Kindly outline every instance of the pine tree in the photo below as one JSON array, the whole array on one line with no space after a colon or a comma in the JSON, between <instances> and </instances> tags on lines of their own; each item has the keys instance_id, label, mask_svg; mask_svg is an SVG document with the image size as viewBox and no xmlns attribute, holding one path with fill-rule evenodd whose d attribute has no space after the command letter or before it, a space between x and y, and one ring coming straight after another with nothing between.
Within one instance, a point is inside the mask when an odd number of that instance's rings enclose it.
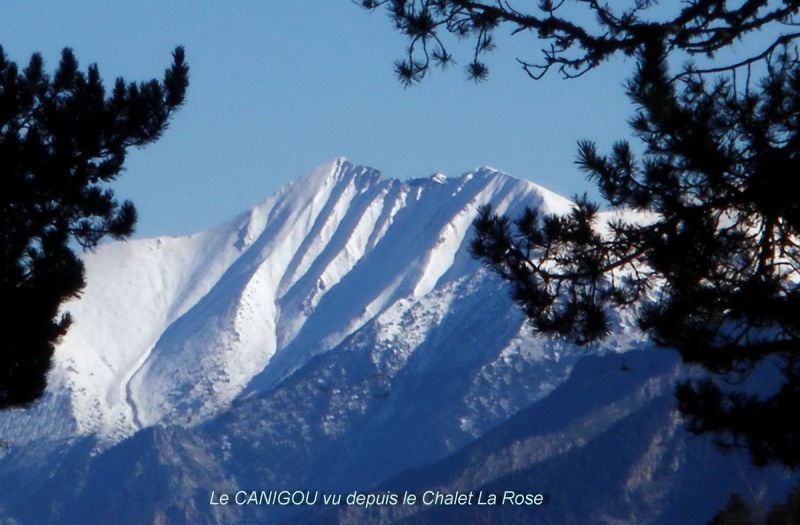
<instances>
[{"instance_id":1,"label":"pine tree","mask_svg":"<svg viewBox=\"0 0 800 525\"><path fill-rule=\"evenodd\" d=\"M766 518L766 525L792 525L800 523L800 483L793 488L785 502L774 504Z\"/></svg>"},{"instance_id":2,"label":"pine tree","mask_svg":"<svg viewBox=\"0 0 800 525\"><path fill-rule=\"evenodd\" d=\"M35 53L22 71L0 49L0 243L2 250L0 289L2 349L0 353L0 409L25 406L43 395L56 341L66 333L71 321L69 314L60 312L64 302L78 296L84 285L84 267L74 248L94 248L104 237L123 238L132 233L136 220L136 210L130 201L119 202L108 185L121 173L128 148L145 146L160 137L174 111L182 105L188 83L188 70L182 47L175 48L172 64L162 79L130 84L118 77L110 93L106 93L96 64L82 72L72 51L66 48L52 77L45 72L42 57Z\"/></svg>"},{"instance_id":3,"label":"pine tree","mask_svg":"<svg viewBox=\"0 0 800 525\"><path fill-rule=\"evenodd\" d=\"M737 493L732 494L726 507L715 516L712 520L708 522L708 525L756 525L756 522L753 520L751 510Z\"/></svg>"},{"instance_id":4,"label":"pine tree","mask_svg":"<svg viewBox=\"0 0 800 525\"><path fill-rule=\"evenodd\" d=\"M764 512L758 511L758 506L755 511L737 494L732 494L727 505L709 521L707 525L795 525L800 522L800 485L796 485L791 491L784 502L775 503L764 517Z\"/></svg>"},{"instance_id":5,"label":"pine tree","mask_svg":"<svg viewBox=\"0 0 800 525\"><path fill-rule=\"evenodd\" d=\"M692 432L713 434L720 447L746 449L755 464L779 463L794 468L800 466L800 297L800 64L794 29L800 2L692 0L674 8L671 15L648 0L607 5L592 1L575 1L570 12L563 2L542 1L525 13L508 3L453 0L395 0L363 3L367 7L387 6L394 25L410 39L406 57L395 65L400 79L408 84L420 81L434 65L445 66L454 60L444 44L449 34L473 41L473 52L466 71L471 79L482 80L489 70L481 59L492 47L492 33L505 26L515 33L532 32L547 43L540 64L519 61L526 72L536 79L554 69L567 78L582 75L618 53L636 57L637 69L626 90L638 109L630 124L644 151L638 159L628 141L617 142L609 155L601 155L592 141L579 142L577 165L596 183L607 205L635 210L645 220L599 224L599 205L579 197L571 214L545 217L533 208L513 220L483 208L476 222L472 253L511 284L512 294L539 332L562 335L580 344L603 339L609 332L609 310L618 307L636 308L640 325L658 345L678 350L686 363L698 364L709 373L705 379L682 382L677 389L678 404ZM773 36L767 47L730 63L720 63L717 55L756 30ZM740 384L762 365L776 368L783 379L760 395ZM705 56L705 65L688 64L677 70L671 60ZM760 84L750 80L754 70L764 74ZM571 19L576 9L592 16Z\"/></svg>"}]
</instances>

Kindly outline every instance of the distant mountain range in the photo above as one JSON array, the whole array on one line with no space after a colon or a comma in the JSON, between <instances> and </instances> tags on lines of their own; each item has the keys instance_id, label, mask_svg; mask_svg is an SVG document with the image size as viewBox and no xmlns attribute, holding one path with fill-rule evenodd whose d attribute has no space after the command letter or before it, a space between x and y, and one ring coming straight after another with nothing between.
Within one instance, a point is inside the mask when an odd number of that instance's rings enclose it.
<instances>
[{"instance_id":1,"label":"distant mountain range","mask_svg":"<svg viewBox=\"0 0 800 525\"><path fill-rule=\"evenodd\" d=\"M605 344L581 349L561 340L536 337L501 282L468 255L471 224L483 203L513 215L532 205L549 214L569 211L572 202L539 186L484 167L452 179L439 174L424 179L384 180L377 171L337 159L298 179L257 206L216 229L186 237L139 240L106 244L85 256L88 284L81 298L65 306L76 321L58 348L45 399L26 411L0 412L0 524L458 523L705 523L734 492L767 503L784 494L791 480L785 471L751 469L745 457L720 455L706 438L690 438L673 408L672 387L683 370L673 352L654 349L636 329L631 312L618 311L612 336ZM399 499L405 493L456 494L509 496L505 504L419 504L346 505L348 494ZM278 492L298 490L321 496L316 505L278 504ZM322 504L322 494L342 494L342 505ZM525 495L542 494L543 505L525 504Z\"/></svg>"}]
</instances>

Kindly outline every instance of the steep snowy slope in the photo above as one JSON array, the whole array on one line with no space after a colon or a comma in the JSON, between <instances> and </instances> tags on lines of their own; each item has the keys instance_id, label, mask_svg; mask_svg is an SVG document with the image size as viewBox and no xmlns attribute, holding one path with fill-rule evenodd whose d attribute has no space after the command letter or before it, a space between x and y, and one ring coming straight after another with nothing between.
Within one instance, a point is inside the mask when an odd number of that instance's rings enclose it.
<instances>
[{"instance_id":1,"label":"steep snowy slope","mask_svg":"<svg viewBox=\"0 0 800 525\"><path fill-rule=\"evenodd\" d=\"M566 211L570 202L530 183L517 180L490 169L481 169L453 180L438 176L404 182L382 179L376 171L338 159L312 171L246 213L212 231L181 238L164 238L108 244L86 255L88 285L80 299L65 306L77 320L58 350L46 398L32 410L0 414L0 436L14 443L94 434L109 445L144 427L164 421L186 425L198 424L227 407L249 384L250 393L263 390L317 354L329 350L370 321L405 302L411 305L443 285L473 273L478 267L465 252L467 233L479 205L490 202L500 210L531 204L550 211ZM433 310L445 310L446 306L432 304Z\"/></svg>"},{"instance_id":2,"label":"steep snowy slope","mask_svg":"<svg viewBox=\"0 0 800 525\"><path fill-rule=\"evenodd\" d=\"M609 461L575 486L603 485L574 512L550 515L583 521L599 508L611 518L637 523L660 518L695 486L727 475L691 464L697 454L670 409L674 361L651 352L627 312L616 312L612 336L604 345L580 349L560 340L535 337L504 285L467 254L471 223L483 203L514 215L528 205L563 214L571 202L540 187L485 167L452 179L441 175L404 181L382 178L377 171L337 159L310 172L247 212L216 229L191 236L106 244L86 257L88 285L82 297L66 306L77 321L59 347L45 398L29 410L0 413L0 522L37 524L256 523L312 518L337 522L412 520L435 523L443 517L430 510L389 509L375 514L317 509L313 516L296 507L211 507L210 491L317 489L338 492L392 488L540 486L543 472L565 484L596 455ZM562 504L581 498L578 489L562 491ZM699 508L707 514L717 500ZM734 485L720 483L720 495ZM632 371L619 372L624 360ZM512 520L528 523L525 513Z\"/></svg>"}]
</instances>

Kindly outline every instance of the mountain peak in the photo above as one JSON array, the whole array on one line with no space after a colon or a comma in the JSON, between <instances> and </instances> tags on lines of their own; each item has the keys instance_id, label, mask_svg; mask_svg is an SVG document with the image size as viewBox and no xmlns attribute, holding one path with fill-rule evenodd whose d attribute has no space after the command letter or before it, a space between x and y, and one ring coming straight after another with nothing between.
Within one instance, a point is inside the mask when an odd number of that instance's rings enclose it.
<instances>
[{"instance_id":1,"label":"mountain peak","mask_svg":"<svg viewBox=\"0 0 800 525\"><path fill-rule=\"evenodd\" d=\"M613 335L606 345L580 349L562 339L537 337L501 282L468 254L472 224L482 204L514 216L530 205L551 214L570 210L573 203L545 189L484 166L452 179L440 174L413 180L382 179L378 171L339 159L323 164L227 224L189 237L148 239L106 244L85 255L87 285L81 297L66 305L75 321L57 349L45 397L31 409L0 412L0 507L11 520L28 523L158 522L165 520L190 523L277 522L296 511L357 512L356 506L307 509L273 506L210 509L208 493L240 486L379 493L380 483L410 468L400 490L446 489L450 492L503 486L553 490L550 510L567 509L568 518L580 521L601 515L629 523L658 513L663 501L684 507L686 494L700 494L697 509L720 508L722 500L707 501L708 452L679 432L669 391L675 378L670 364L642 353L637 359L614 355L647 346L628 311L614 317ZM419 512L422 522L441 523L425 506L377 507L378 513ZM559 473L585 472L590 464L601 477L564 483ZM572 513L584 490L597 505ZM623 496L605 490L625 485ZM371 520L354 518L339 523L359 523ZM573 486L568 499L558 491ZM632 438L620 448L620 435Z\"/></svg>"},{"instance_id":2,"label":"mountain peak","mask_svg":"<svg viewBox=\"0 0 800 525\"><path fill-rule=\"evenodd\" d=\"M81 298L66 305L76 321L56 352L48 396L38 409L19 416L0 414L0 431L20 440L34 440L52 433L62 437L90 434L112 443L146 426L168 421L190 426L224 411L246 389L253 393L274 385L314 356L329 351L398 304L412 304L476 273L480 265L467 253L471 225L481 204L491 204L498 212L519 213L526 206L538 206L549 212L569 210L570 202L538 186L484 166L453 179L438 173L424 179L383 179L378 170L354 164L342 157L328 161L286 186L247 213L218 228L187 237L150 239L108 244L85 256L88 284ZM45 421L62 420L57 429ZM65 411L63 419L52 416Z\"/></svg>"}]
</instances>

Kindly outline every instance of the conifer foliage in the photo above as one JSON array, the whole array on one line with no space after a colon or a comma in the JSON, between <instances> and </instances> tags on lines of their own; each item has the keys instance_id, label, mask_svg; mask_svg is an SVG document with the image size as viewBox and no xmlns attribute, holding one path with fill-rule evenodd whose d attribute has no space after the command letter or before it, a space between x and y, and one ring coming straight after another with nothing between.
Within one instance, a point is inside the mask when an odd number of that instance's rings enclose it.
<instances>
[{"instance_id":1,"label":"conifer foliage","mask_svg":"<svg viewBox=\"0 0 800 525\"><path fill-rule=\"evenodd\" d=\"M579 142L577 165L595 182L608 205L638 211L639 220L600 221L597 204L579 197L570 215L545 217L533 208L513 220L484 207L476 221L472 253L511 284L513 296L539 331L565 336L581 344L601 339L609 333L611 308L624 306L636 309L641 327L661 346L677 349L686 362L698 364L709 373L706 379L682 382L677 389L678 404L693 433L712 433L720 446L746 449L754 463L800 466L800 264L800 62L796 45L799 2L693 0L676 6L672 15L650 1L615 2L613 7L590 0L558 3L542 1L524 13L508 2L398 0L366 3L368 8L386 4L397 28L409 37L407 57L396 66L402 82L416 83L435 65L453 61L445 46L446 33L473 40L474 49L467 75L480 80L487 70L479 59L491 48L491 34L503 26L515 33L532 32L547 43L540 63L520 62L534 79L554 69L566 77L580 76L618 52L635 57L637 68L626 89L638 109L630 124L642 147L639 159L628 141L618 141L608 155L600 154L592 141ZM717 55L755 30L772 37L765 47L730 62L722 62ZM741 386L755 369L777 369L781 378L768 393ZM698 56L706 60L702 67L689 62L677 71L670 59ZM757 70L761 82L750 79Z\"/></svg>"},{"instance_id":2,"label":"conifer foliage","mask_svg":"<svg viewBox=\"0 0 800 525\"><path fill-rule=\"evenodd\" d=\"M768 512L758 507L752 508L737 494L732 494L727 504L707 525L794 525L800 522L800 486L795 486L787 497L785 502L774 503Z\"/></svg>"},{"instance_id":3,"label":"conifer foliage","mask_svg":"<svg viewBox=\"0 0 800 525\"><path fill-rule=\"evenodd\" d=\"M46 73L41 55L35 53L22 71L0 50L0 245L2 249L0 276L0 341L0 409L26 406L43 394L55 344L70 326L70 315L60 311L61 304L79 294L84 285L84 266L75 253L75 247L92 248L104 237L123 238L133 232L137 213L131 201L118 202L108 184L121 173L128 148L145 146L160 137L174 111L182 105L188 83L188 68L181 46L173 51L173 62L162 79L130 84L119 78L107 94L96 64L82 72L72 51L65 48L53 76Z\"/></svg>"}]
</instances>

